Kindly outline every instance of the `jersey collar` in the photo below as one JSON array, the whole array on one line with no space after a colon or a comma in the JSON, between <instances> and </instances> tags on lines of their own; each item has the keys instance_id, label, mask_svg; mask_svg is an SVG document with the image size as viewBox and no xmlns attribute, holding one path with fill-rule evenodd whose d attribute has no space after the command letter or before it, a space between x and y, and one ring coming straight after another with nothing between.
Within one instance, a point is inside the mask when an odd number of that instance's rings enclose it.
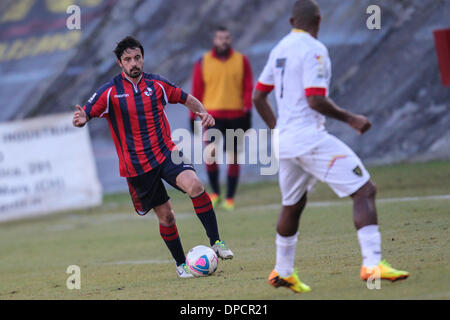
<instances>
[{"instance_id":1,"label":"jersey collar","mask_svg":"<svg viewBox=\"0 0 450 320\"><path fill-rule=\"evenodd\" d=\"M128 78L124 72L121 73L121 74L124 79L125 79L132 84L135 91L136 92L138 92L138 86L143 77L143 76L142 72L141 75L136 85L132 80L131 80Z\"/></svg>"},{"instance_id":2,"label":"jersey collar","mask_svg":"<svg viewBox=\"0 0 450 320\"><path fill-rule=\"evenodd\" d=\"M292 31L292 32L301 33L307 33L307 32L301 29L297 28L293 28Z\"/></svg>"}]
</instances>

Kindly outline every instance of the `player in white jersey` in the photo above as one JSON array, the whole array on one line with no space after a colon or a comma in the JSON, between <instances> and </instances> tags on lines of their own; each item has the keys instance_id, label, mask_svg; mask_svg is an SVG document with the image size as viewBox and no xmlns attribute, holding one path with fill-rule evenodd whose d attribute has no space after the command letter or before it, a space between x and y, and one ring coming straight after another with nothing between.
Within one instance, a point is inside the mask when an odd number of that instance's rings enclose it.
<instances>
[{"instance_id":1,"label":"player in white jersey","mask_svg":"<svg viewBox=\"0 0 450 320\"><path fill-rule=\"evenodd\" d=\"M354 114L340 108L328 97L331 74L331 64L327 48L317 38L321 19L319 7L314 0L299 0L294 3L290 20L293 29L272 50L256 86L253 96L254 103L262 118L271 129L275 128L279 130L279 181L282 197L282 208L278 219L276 241L276 264L268 280L274 287L285 286L296 292L308 292L311 288L300 281L294 267L295 252L297 243L299 219L306 204L307 193L317 180L327 183L339 197L351 196L353 200L354 222L363 257L360 277L366 281L370 276L393 280L407 278L410 273L391 268L381 257L381 238L378 228L375 201L376 188L360 159L347 145L327 132L324 126L326 116L345 122L361 134L369 130L371 124L365 116ZM267 97L274 87L278 109L278 118L275 117Z\"/></svg>"}]
</instances>

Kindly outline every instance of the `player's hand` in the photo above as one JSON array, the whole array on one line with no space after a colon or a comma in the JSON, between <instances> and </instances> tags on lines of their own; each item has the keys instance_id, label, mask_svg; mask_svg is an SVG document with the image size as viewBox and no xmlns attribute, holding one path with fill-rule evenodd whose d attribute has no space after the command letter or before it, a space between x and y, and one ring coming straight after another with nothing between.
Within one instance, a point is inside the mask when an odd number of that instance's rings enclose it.
<instances>
[{"instance_id":1,"label":"player's hand","mask_svg":"<svg viewBox=\"0 0 450 320\"><path fill-rule=\"evenodd\" d=\"M371 125L370 121L364 116L360 115L353 115L350 119L348 123L351 127L357 131L359 135L361 135L370 129Z\"/></svg>"},{"instance_id":2,"label":"player's hand","mask_svg":"<svg viewBox=\"0 0 450 320\"><path fill-rule=\"evenodd\" d=\"M207 112L203 113L199 112L196 112L196 116L197 115L201 118L202 124L203 127L206 128L212 127L215 125L215 121L213 117L208 113Z\"/></svg>"},{"instance_id":3,"label":"player's hand","mask_svg":"<svg viewBox=\"0 0 450 320\"><path fill-rule=\"evenodd\" d=\"M76 109L77 109L74 114L73 121L73 125L76 127L83 127L87 122L87 116L84 110L78 105L76 105Z\"/></svg>"}]
</instances>

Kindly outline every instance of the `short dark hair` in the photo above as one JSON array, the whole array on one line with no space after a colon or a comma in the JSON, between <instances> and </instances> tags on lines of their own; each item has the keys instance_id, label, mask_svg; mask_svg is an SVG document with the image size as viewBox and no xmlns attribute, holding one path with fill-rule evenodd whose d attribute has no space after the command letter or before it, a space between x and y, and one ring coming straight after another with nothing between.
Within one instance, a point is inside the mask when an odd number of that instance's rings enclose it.
<instances>
[{"instance_id":1,"label":"short dark hair","mask_svg":"<svg viewBox=\"0 0 450 320\"><path fill-rule=\"evenodd\" d=\"M120 60L122 55L125 50L132 48L139 48L141 51L143 57L144 55L144 50L142 44L135 38L131 36L127 36L119 42L118 42L116 47L113 52L114 52L117 57L118 60Z\"/></svg>"},{"instance_id":2,"label":"short dark hair","mask_svg":"<svg viewBox=\"0 0 450 320\"><path fill-rule=\"evenodd\" d=\"M315 0L297 0L294 4L292 9L291 16L299 26L305 27L307 28L315 26L320 22L320 10L318 5Z\"/></svg>"},{"instance_id":3,"label":"short dark hair","mask_svg":"<svg viewBox=\"0 0 450 320\"><path fill-rule=\"evenodd\" d=\"M215 32L221 31L222 32L227 32L229 31L228 28L222 25L219 25L218 27L217 25L214 31Z\"/></svg>"}]
</instances>

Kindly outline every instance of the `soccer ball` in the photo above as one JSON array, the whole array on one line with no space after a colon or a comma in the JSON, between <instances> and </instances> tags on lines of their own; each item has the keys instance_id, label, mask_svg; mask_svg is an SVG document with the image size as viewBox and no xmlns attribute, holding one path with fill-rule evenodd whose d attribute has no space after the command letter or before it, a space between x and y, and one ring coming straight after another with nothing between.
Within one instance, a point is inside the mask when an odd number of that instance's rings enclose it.
<instances>
[{"instance_id":1,"label":"soccer ball","mask_svg":"<svg viewBox=\"0 0 450 320\"><path fill-rule=\"evenodd\" d=\"M207 276L212 274L216 271L218 264L218 259L216 253L209 247L203 245L199 245L189 250L186 259L186 263L192 275L196 277L200 277Z\"/></svg>"}]
</instances>

